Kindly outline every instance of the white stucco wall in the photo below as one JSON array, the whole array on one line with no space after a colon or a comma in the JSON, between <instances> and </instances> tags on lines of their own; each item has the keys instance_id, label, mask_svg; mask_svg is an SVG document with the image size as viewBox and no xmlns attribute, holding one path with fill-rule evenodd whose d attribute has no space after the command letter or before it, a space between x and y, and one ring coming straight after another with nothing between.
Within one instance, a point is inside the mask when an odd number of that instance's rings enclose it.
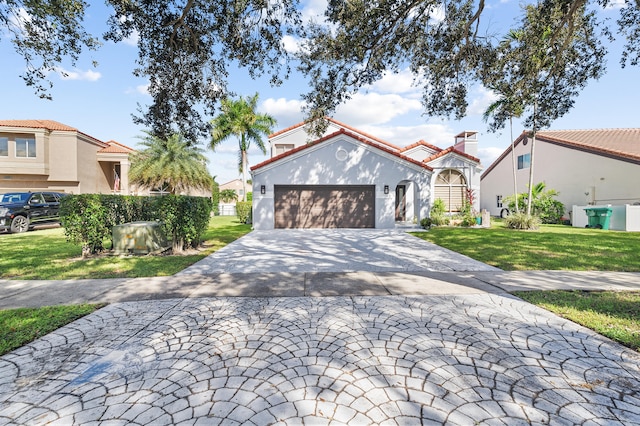
<instances>
[{"instance_id":1,"label":"white stucco wall","mask_svg":"<svg viewBox=\"0 0 640 426\"><path fill-rule=\"evenodd\" d=\"M558 199L565 205L567 218L573 205L596 204L600 205L613 204L624 205L640 201L640 166L635 164L563 147L538 140L536 144L534 159L534 184L545 181L547 189L556 189L559 193ZM513 194L513 180L511 156L510 153L481 181L481 208L489 210L492 215L498 215L501 209L496 206L496 195L505 197ZM529 178L529 168L517 171L518 192L526 192ZM530 145L524 146L520 143L515 150L516 157L530 152Z\"/></svg>"},{"instance_id":2,"label":"white stucco wall","mask_svg":"<svg viewBox=\"0 0 640 426\"><path fill-rule=\"evenodd\" d=\"M444 170L453 169L460 171L465 177L467 186L474 191L475 197L473 208L478 211L480 211L481 205L481 192L480 177L483 170L482 166L464 157L451 152L450 154L437 159L429 164L434 170L434 177L432 181L432 192L436 181L436 176Z\"/></svg>"},{"instance_id":3,"label":"white stucco wall","mask_svg":"<svg viewBox=\"0 0 640 426\"><path fill-rule=\"evenodd\" d=\"M274 185L375 185L375 228L395 228L395 186L406 179L415 183L418 219L427 217L430 207L431 180L432 172L420 166L411 164L383 151L353 139L347 135L341 134L329 140L262 167L252 172L253 186L253 221L254 229L274 229ZM384 185L389 185L389 194L384 194ZM265 185L266 193L260 194L261 185Z\"/></svg>"}]
</instances>

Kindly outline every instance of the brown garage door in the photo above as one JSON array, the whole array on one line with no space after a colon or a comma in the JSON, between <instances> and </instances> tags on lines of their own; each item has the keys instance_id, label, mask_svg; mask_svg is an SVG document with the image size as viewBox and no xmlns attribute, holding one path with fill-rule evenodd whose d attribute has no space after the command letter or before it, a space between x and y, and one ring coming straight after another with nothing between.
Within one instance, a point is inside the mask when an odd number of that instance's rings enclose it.
<instances>
[{"instance_id":1,"label":"brown garage door","mask_svg":"<svg viewBox=\"0 0 640 426\"><path fill-rule=\"evenodd\" d=\"M375 228L375 186L366 186L344 185L335 186L313 185L296 185L292 186L276 185L274 189L275 228Z\"/></svg>"}]
</instances>

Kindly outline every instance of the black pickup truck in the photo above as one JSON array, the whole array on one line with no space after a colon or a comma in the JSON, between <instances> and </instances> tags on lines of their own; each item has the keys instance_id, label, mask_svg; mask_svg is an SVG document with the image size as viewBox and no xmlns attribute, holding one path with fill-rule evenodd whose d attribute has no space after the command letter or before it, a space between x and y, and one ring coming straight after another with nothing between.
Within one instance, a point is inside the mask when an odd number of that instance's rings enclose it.
<instances>
[{"instance_id":1,"label":"black pickup truck","mask_svg":"<svg viewBox=\"0 0 640 426\"><path fill-rule=\"evenodd\" d=\"M12 192L10 193L0 194L0 231L6 230L12 233L20 233L32 229L36 225L48 223L59 223L59 211L60 199L66 194L55 192Z\"/></svg>"}]
</instances>

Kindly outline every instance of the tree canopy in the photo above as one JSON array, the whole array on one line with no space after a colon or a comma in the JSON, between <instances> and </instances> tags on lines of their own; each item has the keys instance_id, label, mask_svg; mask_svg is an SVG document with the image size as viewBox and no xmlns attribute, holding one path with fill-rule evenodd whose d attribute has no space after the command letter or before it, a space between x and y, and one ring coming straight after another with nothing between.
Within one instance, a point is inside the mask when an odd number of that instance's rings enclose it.
<instances>
[{"instance_id":1,"label":"tree canopy","mask_svg":"<svg viewBox=\"0 0 640 426\"><path fill-rule=\"evenodd\" d=\"M602 41L615 34L626 40L621 65L637 65L640 60L640 0L625 0L621 5L614 0L544 0L524 2L519 19L512 30L520 37L504 44L504 32L481 19L486 11L485 0L329 0L324 16L308 21L301 19L302 0L258 0L199 2L192 0L106 0L113 10L104 39L118 41L137 34L139 54L134 75L148 78L152 103L139 109L134 121L151 129L154 135L164 138L178 131L191 141L208 134L210 127L205 116L213 116L218 101L233 95L233 88L228 87L229 72L236 65L247 69L251 76L268 75L272 84L278 85L288 76L292 61L307 76L311 88L305 95L308 120L327 116L342 102L367 85L381 79L385 72L408 68L413 72L416 85L422 88L424 114L460 118L466 114L470 87L479 83L497 91L506 79L521 80L536 73L539 78L536 88L541 99L565 99L557 105L542 100L539 107L541 120L565 113L571 107L577 93L589 81L604 73ZM28 64L23 78L41 97L49 97L47 74L66 58L75 61L84 50L98 48L98 36L88 34L81 24L88 4L81 0L0 0L0 19L10 30L8 37ZM619 5L617 24L599 18L594 11ZM284 47L285 36L293 36L301 42L301 48L293 59ZM545 96L551 90L556 96Z\"/></svg>"}]
</instances>

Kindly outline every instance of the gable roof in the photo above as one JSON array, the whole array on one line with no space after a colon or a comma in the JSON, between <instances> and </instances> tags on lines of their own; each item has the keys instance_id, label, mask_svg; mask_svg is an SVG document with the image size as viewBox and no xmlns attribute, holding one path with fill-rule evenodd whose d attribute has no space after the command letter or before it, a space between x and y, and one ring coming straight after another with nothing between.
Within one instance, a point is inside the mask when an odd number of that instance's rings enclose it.
<instances>
[{"instance_id":1,"label":"gable roof","mask_svg":"<svg viewBox=\"0 0 640 426\"><path fill-rule=\"evenodd\" d=\"M636 164L640 164L640 128L629 128L625 129L599 129L577 130L545 130L536 132L536 140L576 150ZM482 179L495 168L511 151L510 145L487 169L481 176ZM513 142L515 146L523 142L529 132L525 131Z\"/></svg>"},{"instance_id":2,"label":"gable roof","mask_svg":"<svg viewBox=\"0 0 640 426\"><path fill-rule=\"evenodd\" d=\"M332 118L327 117L326 120L340 127L351 131L352 132L370 139L387 146L392 149L398 151L402 149L395 145L353 127ZM282 134L301 127L307 124L306 122L302 122L289 127L276 132L268 136L269 139L271 139Z\"/></svg>"},{"instance_id":3,"label":"gable roof","mask_svg":"<svg viewBox=\"0 0 640 426\"><path fill-rule=\"evenodd\" d=\"M0 120L0 126L9 127L28 128L43 129L49 131L61 131L76 132L102 144L106 144L104 142L83 132L82 132L75 128L53 120L42 120L28 119L26 120Z\"/></svg>"},{"instance_id":4,"label":"gable roof","mask_svg":"<svg viewBox=\"0 0 640 426\"><path fill-rule=\"evenodd\" d=\"M422 146L434 151L438 152L442 151L442 149L434 145L430 144L423 140L419 140L419 141L400 149L400 152L405 152L418 147Z\"/></svg>"},{"instance_id":5,"label":"gable roof","mask_svg":"<svg viewBox=\"0 0 640 426\"><path fill-rule=\"evenodd\" d=\"M477 163L480 163L480 160L477 158L461 151L456 149L452 146L446 149L441 150L437 153L423 160L424 163L428 163L452 153L459 155Z\"/></svg>"},{"instance_id":6,"label":"gable roof","mask_svg":"<svg viewBox=\"0 0 640 426\"><path fill-rule=\"evenodd\" d=\"M105 143L109 146L104 148L97 152L104 153L124 153L128 154L135 151L134 149L113 140L111 140Z\"/></svg>"},{"instance_id":7,"label":"gable roof","mask_svg":"<svg viewBox=\"0 0 640 426\"><path fill-rule=\"evenodd\" d=\"M43 129L51 131L78 131L77 129L58 122L53 120L0 120L0 126L14 127L35 128Z\"/></svg>"},{"instance_id":8,"label":"gable roof","mask_svg":"<svg viewBox=\"0 0 640 426\"><path fill-rule=\"evenodd\" d=\"M345 135L360 142L392 155L408 162L430 171L434 170L430 166L423 162L417 161L406 156L398 152L398 150L391 149L379 144L372 142L367 138L342 128L340 130L309 143L298 147L275 156L254 166L249 169L253 171L292 155L314 146L318 145L339 135Z\"/></svg>"}]
</instances>

